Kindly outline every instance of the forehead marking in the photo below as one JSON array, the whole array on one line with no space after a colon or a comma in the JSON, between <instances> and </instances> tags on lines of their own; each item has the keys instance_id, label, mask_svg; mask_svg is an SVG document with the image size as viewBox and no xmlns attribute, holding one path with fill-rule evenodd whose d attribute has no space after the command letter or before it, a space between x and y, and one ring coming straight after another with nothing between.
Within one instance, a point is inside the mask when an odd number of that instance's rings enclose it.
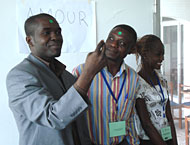
<instances>
[{"instance_id":1,"label":"forehead marking","mask_svg":"<svg viewBox=\"0 0 190 145\"><path fill-rule=\"evenodd\" d=\"M53 20L51 19L49 19L49 23L53 23Z\"/></svg>"},{"instance_id":2,"label":"forehead marking","mask_svg":"<svg viewBox=\"0 0 190 145\"><path fill-rule=\"evenodd\" d=\"M120 31L119 30L118 35L122 35L122 32Z\"/></svg>"}]
</instances>

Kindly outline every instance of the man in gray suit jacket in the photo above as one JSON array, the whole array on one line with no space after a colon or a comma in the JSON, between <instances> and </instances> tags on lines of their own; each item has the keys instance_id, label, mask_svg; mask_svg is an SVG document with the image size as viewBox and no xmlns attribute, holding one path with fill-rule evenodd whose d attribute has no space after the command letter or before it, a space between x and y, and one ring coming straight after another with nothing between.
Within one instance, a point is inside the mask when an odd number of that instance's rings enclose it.
<instances>
[{"instance_id":1,"label":"man in gray suit jacket","mask_svg":"<svg viewBox=\"0 0 190 145\"><path fill-rule=\"evenodd\" d=\"M83 117L82 116L83 112L87 109L90 104L86 94L88 90L92 80L96 73L100 71L105 66L106 62L104 55L105 48L104 47L104 42L100 42L94 52L89 53L86 59L85 68L81 76L76 80L69 72L65 70L65 65L54 58L60 56L63 41L60 27L55 18L50 15L42 13L31 17L26 20L25 24L26 40L31 50L31 54L9 72L7 79L7 87L9 98L9 105L14 115L19 131L19 145L61 145L92 144L86 140L82 140L82 136L86 135L82 121ZM78 142L74 138L72 129L73 127L73 122L76 122L75 125L80 132Z\"/></svg>"}]
</instances>

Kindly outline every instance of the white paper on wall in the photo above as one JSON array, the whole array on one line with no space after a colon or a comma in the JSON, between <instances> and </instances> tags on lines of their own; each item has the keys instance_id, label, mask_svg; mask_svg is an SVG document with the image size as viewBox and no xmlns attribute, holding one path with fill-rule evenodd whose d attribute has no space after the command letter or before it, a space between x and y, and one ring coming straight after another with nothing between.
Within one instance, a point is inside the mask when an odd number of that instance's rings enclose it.
<instances>
[{"instance_id":1,"label":"white paper on wall","mask_svg":"<svg viewBox=\"0 0 190 145\"><path fill-rule=\"evenodd\" d=\"M62 52L70 53L75 52L89 52L93 50L96 45L96 24L95 5L95 1L77 1L79 2L68 0L67 1L61 0L17 0L17 25L18 27L17 32L18 48L20 53L28 53L30 52L27 44L25 40L24 23L27 18L33 15L40 13L47 13L55 17L62 29L63 41Z\"/></svg>"}]
</instances>

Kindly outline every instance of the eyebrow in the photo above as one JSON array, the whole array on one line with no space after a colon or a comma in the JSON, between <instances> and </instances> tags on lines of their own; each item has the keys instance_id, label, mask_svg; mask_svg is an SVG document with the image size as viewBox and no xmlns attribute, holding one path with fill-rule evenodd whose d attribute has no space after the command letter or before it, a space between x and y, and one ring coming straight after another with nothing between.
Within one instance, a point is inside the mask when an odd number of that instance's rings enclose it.
<instances>
[{"instance_id":1,"label":"eyebrow","mask_svg":"<svg viewBox=\"0 0 190 145\"><path fill-rule=\"evenodd\" d=\"M51 30L51 28L49 27L45 27L47 28L43 28L43 31L47 30ZM59 26L58 29L55 30L60 30L61 31L62 30Z\"/></svg>"}]
</instances>

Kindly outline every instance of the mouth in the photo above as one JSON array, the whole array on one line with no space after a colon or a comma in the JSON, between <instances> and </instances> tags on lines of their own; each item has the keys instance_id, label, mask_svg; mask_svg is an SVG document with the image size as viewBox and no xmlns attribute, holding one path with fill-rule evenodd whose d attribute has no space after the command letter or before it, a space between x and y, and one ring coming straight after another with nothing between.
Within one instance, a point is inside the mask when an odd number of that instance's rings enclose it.
<instances>
[{"instance_id":1,"label":"mouth","mask_svg":"<svg viewBox=\"0 0 190 145\"><path fill-rule=\"evenodd\" d=\"M54 44L49 44L49 47L53 48L57 48L57 49L62 47L62 43L52 43Z\"/></svg>"},{"instance_id":2,"label":"mouth","mask_svg":"<svg viewBox=\"0 0 190 145\"><path fill-rule=\"evenodd\" d=\"M61 47L61 45L56 45L58 44L54 45L48 45L51 47Z\"/></svg>"},{"instance_id":3,"label":"mouth","mask_svg":"<svg viewBox=\"0 0 190 145\"><path fill-rule=\"evenodd\" d=\"M106 51L113 54L116 54L118 51L109 47L108 48L107 46Z\"/></svg>"},{"instance_id":4,"label":"mouth","mask_svg":"<svg viewBox=\"0 0 190 145\"><path fill-rule=\"evenodd\" d=\"M161 67L162 63L157 63L157 66L160 67Z\"/></svg>"}]
</instances>

